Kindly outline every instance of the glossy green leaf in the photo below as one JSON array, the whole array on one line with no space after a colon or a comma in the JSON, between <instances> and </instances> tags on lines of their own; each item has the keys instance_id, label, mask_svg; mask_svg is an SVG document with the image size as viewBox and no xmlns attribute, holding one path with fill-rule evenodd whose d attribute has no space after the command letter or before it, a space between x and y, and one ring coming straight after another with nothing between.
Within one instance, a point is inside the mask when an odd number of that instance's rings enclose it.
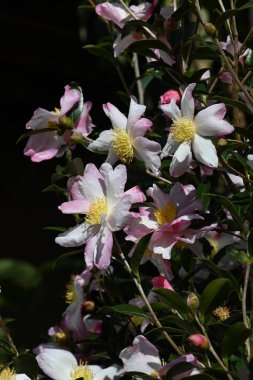
<instances>
[{"instance_id":1,"label":"glossy green leaf","mask_svg":"<svg viewBox=\"0 0 253 380\"><path fill-rule=\"evenodd\" d=\"M140 281L139 270L139 268L141 261L151 239L152 233L149 233L141 238L137 244L130 261L130 264L132 271L137 277Z\"/></svg>"},{"instance_id":2,"label":"glossy green leaf","mask_svg":"<svg viewBox=\"0 0 253 380\"><path fill-rule=\"evenodd\" d=\"M233 353L237 352L239 348L251 334L251 330L245 327L244 323L242 322L238 322L228 328L222 340L221 345L223 354L227 356L231 355Z\"/></svg>"},{"instance_id":3,"label":"glossy green leaf","mask_svg":"<svg viewBox=\"0 0 253 380\"><path fill-rule=\"evenodd\" d=\"M145 318L149 318L148 314L143 311L142 310L142 309L134 305L128 304L122 304L112 307L107 306L100 309L99 311L105 313L114 312L130 316L139 316Z\"/></svg>"},{"instance_id":4,"label":"glossy green leaf","mask_svg":"<svg viewBox=\"0 0 253 380\"><path fill-rule=\"evenodd\" d=\"M107 43L100 43L102 44L95 45L91 45L91 44L83 46L83 48L87 50L93 55L98 56L107 60L111 62L112 63L114 63L113 51L112 50L111 44Z\"/></svg>"},{"instance_id":5,"label":"glossy green leaf","mask_svg":"<svg viewBox=\"0 0 253 380\"><path fill-rule=\"evenodd\" d=\"M231 281L225 278L219 278L210 282L205 288L202 294L200 301L199 311L200 313L203 317L214 309L222 304L231 288Z\"/></svg>"},{"instance_id":6,"label":"glossy green leaf","mask_svg":"<svg viewBox=\"0 0 253 380\"><path fill-rule=\"evenodd\" d=\"M253 1L250 1L248 2L242 6L236 9L231 9L224 12L217 18L215 25L218 30L225 21L233 16L235 16L240 12L248 8L253 7Z\"/></svg>"},{"instance_id":7,"label":"glossy green leaf","mask_svg":"<svg viewBox=\"0 0 253 380\"><path fill-rule=\"evenodd\" d=\"M165 376L163 376L163 379L168 380L172 380L176 377L183 375L184 372L187 372L193 370L194 367L193 364L192 364L188 362L183 362L182 360L182 362L172 366L167 372Z\"/></svg>"},{"instance_id":8,"label":"glossy green leaf","mask_svg":"<svg viewBox=\"0 0 253 380\"><path fill-rule=\"evenodd\" d=\"M184 376L184 380L217 380L217 378L215 378L207 374L203 374L205 373L201 374L198 374L193 376L185 377ZM223 375L225 380L226 376Z\"/></svg>"},{"instance_id":9,"label":"glossy green leaf","mask_svg":"<svg viewBox=\"0 0 253 380\"><path fill-rule=\"evenodd\" d=\"M143 49L160 49L166 52L170 55L171 53L170 49L165 45L165 44L158 40L143 40L135 42L128 47L128 50L133 51L139 52L140 51Z\"/></svg>"},{"instance_id":10,"label":"glossy green leaf","mask_svg":"<svg viewBox=\"0 0 253 380\"><path fill-rule=\"evenodd\" d=\"M243 102L231 99L232 98L228 98L221 96L212 96L211 99L213 99L217 101L218 102L224 103L224 104L233 108L234 107L239 109L247 113L252 114L248 108Z\"/></svg>"},{"instance_id":11,"label":"glossy green leaf","mask_svg":"<svg viewBox=\"0 0 253 380\"><path fill-rule=\"evenodd\" d=\"M16 358L13 361L15 369L17 373L24 373L29 377L32 379L37 379L38 371L39 368L36 360L35 357L30 354L23 353L25 354L21 354Z\"/></svg>"},{"instance_id":12,"label":"glossy green leaf","mask_svg":"<svg viewBox=\"0 0 253 380\"><path fill-rule=\"evenodd\" d=\"M166 289L160 288L162 289L156 289L152 291L157 294L161 297L163 301L167 302L169 306L173 309L177 310L180 313L187 313L188 311L188 307L182 296L174 291L173 291Z\"/></svg>"}]
</instances>

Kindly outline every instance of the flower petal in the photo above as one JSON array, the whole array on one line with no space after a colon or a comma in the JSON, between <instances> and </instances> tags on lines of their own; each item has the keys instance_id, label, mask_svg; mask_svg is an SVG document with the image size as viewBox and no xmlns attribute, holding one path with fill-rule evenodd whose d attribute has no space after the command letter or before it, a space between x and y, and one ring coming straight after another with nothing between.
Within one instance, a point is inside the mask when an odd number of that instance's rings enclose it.
<instances>
[{"instance_id":1,"label":"flower petal","mask_svg":"<svg viewBox=\"0 0 253 380\"><path fill-rule=\"evenodd\" d=\"M137 121L132 129L131 134L131 138L133 139L140 136L144 136L145 135L147 131L149 131L151 127L153 124L151 120L144 118L142 118Z\"/></svg>"},{"instance_id":2,"label":"flower petal","mask_svg":"<svg viewBox=\"0 0 253 380\"><path fill-rule=\"evenodd\" d=\"M175 120L181 117L182 117L181 111L177 105L175 99L172 99L170 103L168 104L161 105L160 108L164 114L170 118L170 119Z\"/></svg>"},{"instance_id":3,"label":"flower petal","mask_svg":"<svg viewBox=\"0 0 253 380\"><path fill-rule=\"evenodd\" d=\"M46 110L42 108L37 108L39 109L36 109L30 121L26 124L26 128L29 129L36 129L47 128L48 126L48 122L51 121L58 121L59 115L59 114L55 112L51 112Z\"/></svg>"},{"instance_id":4,"label":"flower petal","mask_svg":"<svg viewBox=\"0 0 253 380\"><path fill-rule=\"evenodd\" d=\"M61 116L64 115L70 111L75 105L75 104L79 102L81 98L81 91L77 88L72 88L68 85L66 86L65 87L65 92L63 96L61 97L60 101L61 109L60 114Z\"/></svg>"},{"instance_id":5,"label":"flower petal","mask_svg":"<svg viewBox=\"0 0 253 380\"><path fill-rule=\"evenodd\" d=\"M169 134L167 141L165 145L162 150L161 155L161 159L168 156L169 155L173 155L179 147L180 143L175 141L172 137L172 134Z\"/></svg>"},{"instance_id":6,"label":"flower petal","mask_svg":"<svg viewBox=\"0 0 253 380\"><path fill-rule=\"evenodd\" d=\"M203 138L197 134L196 133L192 140L192 145L194 154L197 160L206 165L210 167L217 167L218 165L218 159L215 146L213 144L211 140Z\"/></svg>"},{"instance_id":7,"label":"flower petal","mask_svg":"<svg viewBox=\"0 0 253 380\"><path fill-rule=\"evenodd\" d=\"M47 376L54 380L70 380L70 374L71 370L77 366L77 361L73 354L66 350L61 349L45 348L41 353L36 356L36 359L40 367Z\"/></svg>"},{"instance_id":8,"label":"flower petal","mask_svg":"<svg viewBox=\"0 0 253 380\"><path fill-rule=\"evenodd\" d=\"M192 120L194 116L194 100L192 96L192 92L197 84L193 83L189 85L188 85L183 94L181 100L181 108L182 116L188 119Z\"/></svg>"},{"instance_id":9,"label":"flower petal","mask_svg":"<svg viewBox=\"0 0 253 380\"><path fill-rule=\"evenodd\" d=\"M132 198L130 194L129 195L125 195L122 197L120 199L114 206L110 211L109 215L107 217L107 224L111 231L118 231L125 227L127 223L130 216L130 212L129 212L132 202Z\"/></svg>"},{"instance_id":10,"label":"flower petal","mask_svg":"<svg viewBox=\"0 0 253 380\"><path fill-rule=\"evenodd\" d=\"M90 202L86 200L72 200L74 201L65 202L61 204L58 208L63 213L68 214L72 214L76 213L85 214L88 212L89 208Z\"/></svg>"},{"instance_id":11,"label":"flower petal","mask_svg":"<svg viewBox=\"0 0 253 380\"><path fill-rule=\"evenodd\" d=\"M195 127L197 133L202 136L220 136L228 134L234 131L234 127L223 119L225 115L226 111L226 106L222 103L218 103L220 104L215 104L208 107L200 111L194 119Z\"/></svg>"},{"instance_id":12,"label":"flower petal","mask_svg":"<svg viewBox=\"0 0 253 380\"><path fill-rule=\"evenodd\" d=\"M83 245L86 241L88 239L96 233L96 230L94 226L86 224L87 223L83 223L79 225L78 225L59 235L55 238L55 242L60 245L64 247L74 247Z\"/></svg>"},{"instance_id":13,"label":"flower petal","mask_svg":"<svg viewBox=\"0 0 253 380\"><path fill-rule=\"evenodd\" d=\"M104 2L101 4L97 5L95 9L96 13L107 20L111 21L117 25L121 28L123 28L124 24L122 20L128 16L128 14L122 6L118 3L113 4L108 2Z\"/></svg>"},{"instance_id":14,"label":"flower petal","mask_svg":"<svg viewBox=\"0 0 253 380\"><path fill-rule=\"evenodd\" d=\"M138 104L132 96L131 98L129 110L127 124L126 129L129 135L130 134L131 136L131 132L134 126L138 121L146 110L146 106L144 105Z\"/></svg>"},{"instance_id":15,"label":"flower petal","mask_svg":"<svg viewBox=\"0 0 253 380\"><path fill-rule=\"evenodd\" d=\"M88 148L93 151L107 151L110 149L110 145L112 140L112 136L113 130L112 129L108 130L102 131L97 139L90 143Z\"/></svg>"},{"instance_id":16,"label":"flower petal","mask_svg":"<svg viewBox=\"0 0 253 380\"><path fill-rule=\"evenodd\" d=\"M147 169L150 169L153 173L158 174L160 166L161 166L161 161L159 155L161 151L161 147L159 143L150 140L144 137L140 136L135 138L132 142L132 144L134 148L134 153L135 157L144 162L145 165Z\"/></svg>"},{"instance_id":17,"label":"flower petal","mask_svg":"<svg viewBox=\"0 0 253 380\"><path fill-rule=\"evenodd\" d=\"M190 165L192 161L192 156L190 142L188 141L184 141L186 142L181 143L175 153L172 160L170 167L170 172L171 176L176 177L176 178L180 176L186 172Z\"/></svg>"},{"instance_id":18,"label":"flower petal","mask_svg":"<svg viewBox=\"0 0 253 380\"><path fill-rule=\"evenodd\" d=\"M100 172L101 173L103 177L105 182L107 202L108 202L109 208L114 206L114 205L118 200L118 198L122 196L124 193L124 189L127 179L127 173L126 168L125 166L121 164L116 166L114 171L112 167L109 163L105 163L101 165Z\"/></svg>"},{"instance_id":19,"label":"flower petal","mask_svg":"<svg viewBox=\"0 0 253 380\"><path fill-rule=\"evenodd\" d=\"M50 159L56 156L60 148L64 143L63 137L58 135L55 131L51 131L43 133L35 134L30 136L26 145L24 149L24 155L31 157L32 162L39 162Z\"/></svg>"},{"instance_id":20,"label":"flower petal","mask_svg":"<svg viewBox=\"0 0 253 380\"><path fill-rule=\"evenodd\" d=\"M109 367L108 367L97 372L95 375L93 380L103 380L107 379L110 380L114 380L119 379L120 375L122 375L123 372L121 367L116 365L114 365ZM91 368L92 370L92 366L90 366Z\"/></svg>"},{"instance_id":21,"label":"flower petal","mask_svg":"<svg viewBox=\"0 0 253 380\"><path fill-rule=\"evenodd\" d=\"M132 201L132 203L143 202L147 199L146 198L144 194L140 188L138 187L140 186L135 186L125 192L124 195L128 195L127 194L131 195Z\"/></svg>"},{"instance_id":22,"label":"flower petal","mask_svg":"<svg viewBox=\"0 0 253 380\"><path fill-rule=\"evenodd\" d=\"M116 129L118 128L126 130L127 120L126 116L117 109L114 105L110 103L107 103L103 105L103 109L105 113L110 119L112 123L113 128Z\"/></svg>"},{"instance_id":23,"label":"flower petal","mask_svg":"<svg viewBox=\"0 0 253 380\"><path fill-rule=\"evenodd\" d=\"M76 121L74 131L74 133L79 134L83 136L88 136L92 131L95 126L92 122L92 120L89 114L89 112L92 106L92 103L88 101L83 104L82 112L80 118Z\"/></svg>"}]
</instances>

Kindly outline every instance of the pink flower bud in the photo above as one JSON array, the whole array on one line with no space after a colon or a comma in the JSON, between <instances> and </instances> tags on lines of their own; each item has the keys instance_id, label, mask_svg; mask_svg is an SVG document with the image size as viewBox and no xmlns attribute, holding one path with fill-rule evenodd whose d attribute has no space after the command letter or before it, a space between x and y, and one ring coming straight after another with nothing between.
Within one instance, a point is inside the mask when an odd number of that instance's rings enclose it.
<instances>
[{"instance_id":1,"label":"pink flower bud","mask_svg":"<svg viewBox=\"0 0 253 380\"><path fill-rule=\"evenodd\" d=\"M199 334L192 334L187 338L188 340L193 346L198 347L204 349L208 349L210 345L207 339L203 335Z\"/></svg>"},{"instance_id":2,"label":"pink flower bud","mask_svg":"<svg viewBox=\"0 0 253 380\"><path fill-rule=\"evenodd\" d=\"M160 96L161 103L164 104L169 104L174 98L175 102L179 102L181 98L179 91L173 90L168 90L168 91L164 93L164 94Z\"/></svg>"},{"instance_id":3,"label":"pink flower bud","mask_svg":"<svg viewBox=\"0 0 253 380\"><path fill-rule=\"evenodd\" d=\"M163 288L174 291L173 287L170 284L166 279L164 276L156 276L158 277L153 277L151 281L152 281L153 287L155 289L159 288Z\"/></svg>"}]
</instances>

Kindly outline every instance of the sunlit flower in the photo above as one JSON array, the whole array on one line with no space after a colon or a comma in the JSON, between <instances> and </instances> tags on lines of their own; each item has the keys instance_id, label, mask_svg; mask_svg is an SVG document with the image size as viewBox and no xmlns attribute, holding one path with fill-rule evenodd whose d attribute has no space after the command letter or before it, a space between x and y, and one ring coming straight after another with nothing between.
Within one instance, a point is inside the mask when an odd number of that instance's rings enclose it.
<instances>
[{"instance_id":1,"label":"sunlit flower","mask_svg":"<svg viewBox=\"0 0 253 380\"><path fill-rule=\"evenodd\" d=\"M71 200L62 204L59 208L63 213L69 214L73 214L77 213L86 215L83 222L77 226L61 234L55 239L56 243L66 247L80 246L86 243L85 252L86 269L91 269L94 265L100 269L106 269L110 264L113 241L112 232L122 230L128 221L130 214L129 210L133 202L141 202L145 200L145 196L137 186L136 186L125 192L124 189L127 179L126 167L123 165L119 165L113 170L112 166L108 163L104 163L99 171L94 164L87 164L83 176L78 176L70 179L68 185L71 196Z\"/></svg>"},{"instance_id":2,"label":"sunlit flower","mask_svg":"<svg viewBox=\"0 0 253 380\"><path fill-rule=\"evenodd\" d=\"M121 372L120 367L115 365L104 369L102 367L95 365L89 365L82 362L78 363L74 355L70 352L65 350L59 349L50 348L46 348L35 357L40 367L45 374L49 377L54 380L76 380L81 378L84 380L104 380L105 378L109 380L114 380L118 379Z\"/></svg>"},{"instance_id":3,"label":"sunlit flower","mask_svg":"<svg viewBox=\"0 0 253 380\"><path fill-rule=\"evenodd\" d=\"M104 111L111 121L113 129L103 131L97 139L89 145L89 149L96 151L109 151L106 161L112 165L119 160L125 164L131 163L134 157L144 162L146 167L156 173L157 173L161 165L159 154L161 150L160 144L144 137L147 131L149 131L152 125L151 121L145 118L141 118L146 109L146 106L137 104L133 98L131 99L128 118L118 110L115 106L110 103L105 104L103 107Z\"/></svg>"},{"instance_id":4,"label":"sunlit flower","mask_svg":"<svg viewBox=\"0 0 253 380\"><path fill-rule=\"evenodd\" d=\"M61 148L72 142L70 141L77 136L85 137L91 133L94 127L89 114L92 104L90 101L83 103L83 97L81 87L75 87L65 86L65 92L60 101L61 108L53 111L48 111L42 108L38 108L35 112L31 120L27 123L26 128L37 133L32 134L29 138L23 153L30 158L34 162L40 162L61 155Z\"/></svg>"},{"instance_id":5,"label":"sunlit flower","mask_svg":"<svg viewBox=\"0 0 253 380\"><path fill-rule=\"evenodd\" d=\"M202 110L194 117L194 100L191 93L197 84L190 84L184 91L181 101L181 111L173 99L170 104L161 105L162 111L173 121L170 131L167 142L162 151L161 158L165 157L169 155L174 155L170 167L170 174L175 177L182 176L189 167L192 161L192 149L196 159L206 166L213 167L218 167L218 158L215 147L211 140L203 137L212 136L222 136L230 133L234 130L233 126L224 120L226 109L225 105L222 103L212 105Z\"/></svg>"}]
</instances>

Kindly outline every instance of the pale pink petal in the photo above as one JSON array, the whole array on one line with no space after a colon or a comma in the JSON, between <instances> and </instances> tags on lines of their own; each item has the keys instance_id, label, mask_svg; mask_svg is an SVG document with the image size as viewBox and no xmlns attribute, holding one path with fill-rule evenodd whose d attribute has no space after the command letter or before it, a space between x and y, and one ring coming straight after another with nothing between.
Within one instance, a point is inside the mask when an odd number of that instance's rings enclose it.
<instances>
[{"instance_id":1,"label":"pale pink petal","mask_svg":"<svg viewBox=\"0 0 253 380\"><path fill-rule=\"evenodd\" d=\"M186 172L190 165L192 161L192 159L191 146L189 141L184 141L186 142L181 143L175 153L172 160L170 167L170 175L176 178L180 176Z\"/></svg>"},{"instance_id":2,"label":"pale pink petal","mask_svg":"<svg viewBox=\"0 0 253 380\"><path fill-rule=\"evenodd\" d=\"M176 235L171 233L163 234L160 235L159 239L156 239L156 231L152 236L151 240L151 244L150 244L155 254L157 254L161 255L165 259L170 259L171 255L171 251L174 246L177 242Z\"/></svg>"},{"instance_id":3,"label":"pale pink petal","mask_svg":"<svg viewBox=\"0 0 253 380\"><path fill-rule=\"evenodd\" d=\"M164 192L155 184L153 186L148 188L147 193L147 194L153 198L153 201L156 207L156 208L161 209L165 208L171 200L171 199L170 195Z\"/></svg>"},{"instance_id":4,"label":"pale pink petal","mask_svg":"<svg viewBox=\"0 0 253 380\"><path fill-rule=\"evenodd\" d=\"M164 114L170 118L170 119L175 120L181 117L182 117L181 111L177 105L174 98L173 98L169 104L164 104L160 106L160 108Z\"/></svg>"},{"instance_id":5,"label":"pale pink petal","mask_svg":"<svg viewBox=\"0 0 253 380\"><path fill-rule=\"evenodd\" d=\"M154 289L161 288L163 288L174 291L173 287L171 285L164 276L156 276L158 277L153 277L151 280L152 284Z\"/></svg>"},{"instance_id":6,"label":"pale pink petal","mask_svg":"<svg viewBox=\"0 0 253 380\"><path fill-rule=\"evenodd\" d=\"M108 153L108 155L105 161L107 163L111 164L112 166L119 160L119 156L115 153L114 152L111 148Z\"/></svg>"},{"instance_id":7,"label":"pale pink petal","mask_svg":"<svg viewBox=\"0 0 253 380\"><path fill-rule=\"evenodd\" d=\"M169 134L167 141L165 145L162 150L161 155L161 159L168 156L169 155L173 155L179 147L180 143L175 141L174 140L171 134Z\"/></svg>"},{"instance_id":8,"label":"pale pink petal","mask_svg":"<svg viewBox=\"0 0 253 380\"><path fill-rule=\"evenodd\" d=\"M129 110L127 124L126 129L128 133L129 134L131 135L132 134L132 130L135 125L141 117L145 111L147 106L139 104L135 101L133 97L131 97L130 105Z\"/></svg>"},{"instance_id":9,"label":"pale pink petal","mask_svg":"<svg viewBox=\"0 0 253 380\"><path fill-rule=\"evenodd\" d=\"M48 127L48 123L49 121L56 122L58 121L59 115L58 113L48 111L42 108L37 108L39 109L36 109L30 121L26 124L26 128L29 129L37 129L46 128Z\"/></svg>"},{"instance_id":10,"label":"pale pink petal","mask_svg":"<svg viewBox=\"0 0 253 380\"><path fill-rule=\"evenodd\" d=\"M84 176L79 176L75 186L72 187L72 192L70 193L82 194L82 198L91 202L97 198L103 198L105 195L105 189L104 184L102 179L101 181L101 175L97 176L96 173L97 167L95 171L94 169L94 175L92 171L90 174L90 169L94 168L96 166L93 164L89 164L89 167L87 168L88 165L86 165Z\"/></svg>"},{"instance_id":11,"label":"pale pink petal","mask_svg":"<svg viewBox=\"0 0 253 380\"><path fill-rule=\"evenodd\" d=\"M133 139L139 136L144 136L150 129L153 124L151 120L144 118L142 118L138 120L133 127L131 133L131 138Z\"/></svg>"},{"instance_id":12,"label":"pale pink petal","mask_svg":"<svg viewBox=\"0 0 253 380\"><path fill-rule=\"evenodd\" d=\"M228 134L234 131L234 127L223 119L226 113L226 106L222 103L218 103L220 104L215 104L208 107L200 111L197 115L194 120L195 125L195 129L198 134L202 136L220 136Z\"/></svg>"},{"instance_id":13,"label":"pale pink petal","mask_svg":"<svg viewBox=\"0 0 253 380\"><path fill-rule=\"evenodd\" d=\"M115 57L117 57L129 46L133 43L137 41L145 39L144 36L139 33L135 32L132 32L132 33L128 35L123 38L122 39L120 34L116 39L113 44L114 54Z\"/></svg>"},{"instance_id":14,"label":"pale pink petal","mask_svg":"<svg viewBox=\"0 0 253 380\"><path fill-rule=\"evenodd\" d=\"M159 143L150 140L144 137L140 136L135 138L132 142L132 144L134 148L134 153L135 157L144 162L145 165L147 169L150 169L153 173L158 174L160 166L161 166L161 161L159 155L161 151L161 147Z\"/></svg>"},{"instance_id":15,"label":"pale pink petal","mask_svg":"<svg viewBox=\"0 0 253 380\"><path fill-rule=\"evenodd\" d=\"M41 353L36 356L36 359L40 367L47 376L54 380L70 380L70 373L78 364L76 359L72 353L66 350L49 348L45 348Z\"/></svg>"},{"instance_id":16,"label":"pale pink petal","mask_svg":"<svg viewBox=\"0 0 253 380\"><path fill-rule=\"evenodd\" d=\"M62 144L64 144L64 140L62 136L60 136L54 131L50 131L48 132L35 134L30 136L26 145L24 149L24 155L31 157L32 162L39 162L50 159L56 156Z\"/></svg>"},{"instance_id":17,"label":"pale pink petal","mask_svg":"<svg viewBox=\"0 0 253 380\"><path fill-rule=\"evenodd\" d=\"M97 372L95 375L93 380L107 380L105 379L112 380L116 380L120 378L123 372L121 367L116 365L114 365L109 367L108 367ZM92 371L92 366L90 366L90 367Z\"/></svg>"},{"instance_id":18,"label":"pale pink petal","mask_svg":"<svg viewBox=\"0 0 253 380\"><path fill-rule=\"evenodd\" d=\"M68 214L72 214L76 213L85 214L88 212L90 204L90 202L82 199L83 200L74 200L62 203L58 208L63 213Z\"/></svg>"},{"instance_id":19,"label":"pale pink petal","mask_svg":"<svg viewBox=\"0 0 253 380\"><path fill-rule=\"evenodd\" d=\"M188 85L183 94L181 100L181 108L182 116L188 119L192 120L194 117L194 100L192 96L192 92L197 84L193 83L189 85Z\"/></svg>"},{"instance_id":20,"label":"pale pink petal","mask_svg":"<svg viewBox=\"0 0 253 380\"><path fill-rule=\"evenodd\" d=\"M148 234L151 230L145 224L141 223L141 219L138 213L131 213L131 215L129 218L127 226L124 229L124 231L127 235L125 239L131 241L135 242L142 237Z\"/></svg>"},{"instance_id":21,"label":"pale pink petal","mask_svg":"<svg viewBox=\"0 0 253 380\"><path fill-rule=\"evenodd\" d=\"M150 375L161 368L161 362L158 351L155 346L151 343L142 335L137 335L133 342L133 345L128 347L121 351L119 357L123 362L125 371L130 372L135 371L145 373Z\"/></svg>"},{"instance_id":22,"label":"pale pink petal","mask_svg":"<svg viewBox=\"0 0 253 380\"><path fill-rule=\"evenodd\" d=\"M139 187L140 186L135 186L125 192L124 194L127 195L131 195L132 203L143 202L147 199L146 198L144 194Z\"/></svg>"},{"instance_id":23,"label":"pale pink petal","mask_svg":"<svg viewBox=\"0 0 253 380\"><path fill-rule=\"evenodd\" d=\"M59 235L55 238L55 242L60 245L64 247L74 247L83 245L86 241L88 239L96 233L96 228L92 225L90 225L83 223Z\"/></svg>"},{"instance_id":24,"label":"pale pink petal","mask_svg":"<svg viewBox=\"0 0 253 380\"><path fill-rule=\"evenodd\" d=\"M152 1L154 2L152 4L147 2L142 3L138 5L131 5L130 8L136 15L136 17L140 20L142 20L147 21L151 16L155 6L156 2Z\"/></svg>"},{"instance_id":25,"label":"pale pink petal","mask_svg":"<svg viewBox=\"0 0 253 380\"><path fill-rule=\"evenodd\" d=\"M88 136L92 131L95 126L92 122L92 120L89 114L89 112L92 106L92 103L88 101L84 103L83 106L82 112L80 118L76 121L75 126L74 133L79 134L83 136Z\"/></svg>"},{"instance_id":26,"label":"pale pink petal","mask_svg":"<svg viewBox=\"0 0 253 380\"><path fill-rule=\"evenodd\" d=\"M81 308L81 304L77 302L72 302L67 308L63 314L63 317L64 323L67 329L68 330L72 333L73 339L76 340L82 339L89 335L89 334L83 322L83 318Z\"/></svg>"},{"instance_id":27,"label":"pale pink petal","mask_svg":"<svg viewBox=\"0 0 253 380\"><path fill-rule=\"evenodd\" d=\"M106 130L101 132L98 138L89 144L89 149L93 151L97 151L95 150L102 151L107 151L110 149L110 145L112 140L113 135L113 131L111 128L110 130Z\"/></svg>"},{"instance_id":28,"label":"pale pink petal","mask_svg":"<svg viewBox=\"0 0 253 380\"><path fill-rule=\"evenodd\" d=\"M83 190L82 184L86 182L87 180L91 180L95 178L99 183L99 188L97 189L98 184L95 188L96 192L100 191L103 179L100 172L98 170L94 164L87 164L85 168L84 174L85 175L81 176L70 177L68 181L67 186L73 200L81 200L86 199L86 195L87 195ZM92 201L95 197L89 197L88 200Z\"/></svg>"},{"instance_id":29,"label":"pale pink petal","mask_svg":"<svg viewBox=\"0 0 253 380\"><path fill-rule=\"evenodd\" d=\"M127 173L126 168L125 166L121 164L116 166L114 171L112 167L109 163L105 163L101 165L100 172L102 175L104 179L106 190L106 195L109 208L114 206L114 205L118 200L118 198L122 196L124 193L124 189L127 179Z\"/></svg>"},{"instance_id":30,"label":"pale pink petal","mask_svg":"<svg viewBox=\"0 0 253 380\"><path fill-rule=\"evenodd\" d=\"M131 195L123 195L110 211L108 216L106 220L107 224L111 231L118 231L122 229L126 226L127 223L130 216L130 212L129 211L132 203L132 199Z\"/></svg>"},{"instance_id":31,"label":"pale pink petal","mask_svg":"<svg viewBox=\"0 0 253 380\"><path fill-rule=\"evenodd\" d=\"M125 115L118 110L114 105L110 103L107 103L103 105L103 109L105 113L110 119L112 123L113 129L117 129L117 128L121 129L126 130L127 123L127 119Z\"/></svg>"},{"instance_id":32,"label":"pale pink petal","mask_svg":"<svg viewBox=\"0 0 253 380\"><path fill-rule=\"evenodd\" d=\"M32 380L25 374L16 374L14 378L12 379L15 380Z\"/></svg>"},{"instance_id":33,"label":"pale pink petal","mask_svg":"<svg viewBox=\"0 0 253 380\"><path fill-rule=\"evenodd\" d=\"M111 21L117 25L121 28L123 28L124 24L125 23L121 21L128 16L128 14L124 8L118 3L113 4L108 2L104 2L104 3L97 5L95 9L96 13L107 20Z\"/></svg>"},{"instance_id":34,"label":"pale pink petal","mask_svg":"<svg viewBox=\"0 0 253 380\"><path fill-rule=\"evenodd\" d=\"M177 183L172 186L170 193L170 196L171 200L176 207L177 209L177 216L186 215L186 214L190 214L195 211L201 207L201 203L196 199L196 190L193 185L186 185L184 186L179 183Z\"/></svg>"},{"instance_id":35,"label":"pale pink petal","mask_svg":"<svg viewBox=\"0 0 253 380\"><path fill-rule=\"evenodd\" d=\"M71 88L68 84L66 87L65 85L65 92L61 99L60 100L61 109L60 114L62 116L69 112L81 99L81 93L80 89L75 88Z\"/></svg>"},{"instance_id":36,"label":"pale pink petal","mask_svg":"<svg viewBox=\"0 0 253 380\"><path fill-rule=\"evenodd\" d=\"M197 134L196 133L194 137L192 140L192 146L194 154L197 160L204 164L205 165L212 167L217 167L218 165L218 159L216 149L214 145L211 140L203 138Z\"/></svg>"}]
</instances>

